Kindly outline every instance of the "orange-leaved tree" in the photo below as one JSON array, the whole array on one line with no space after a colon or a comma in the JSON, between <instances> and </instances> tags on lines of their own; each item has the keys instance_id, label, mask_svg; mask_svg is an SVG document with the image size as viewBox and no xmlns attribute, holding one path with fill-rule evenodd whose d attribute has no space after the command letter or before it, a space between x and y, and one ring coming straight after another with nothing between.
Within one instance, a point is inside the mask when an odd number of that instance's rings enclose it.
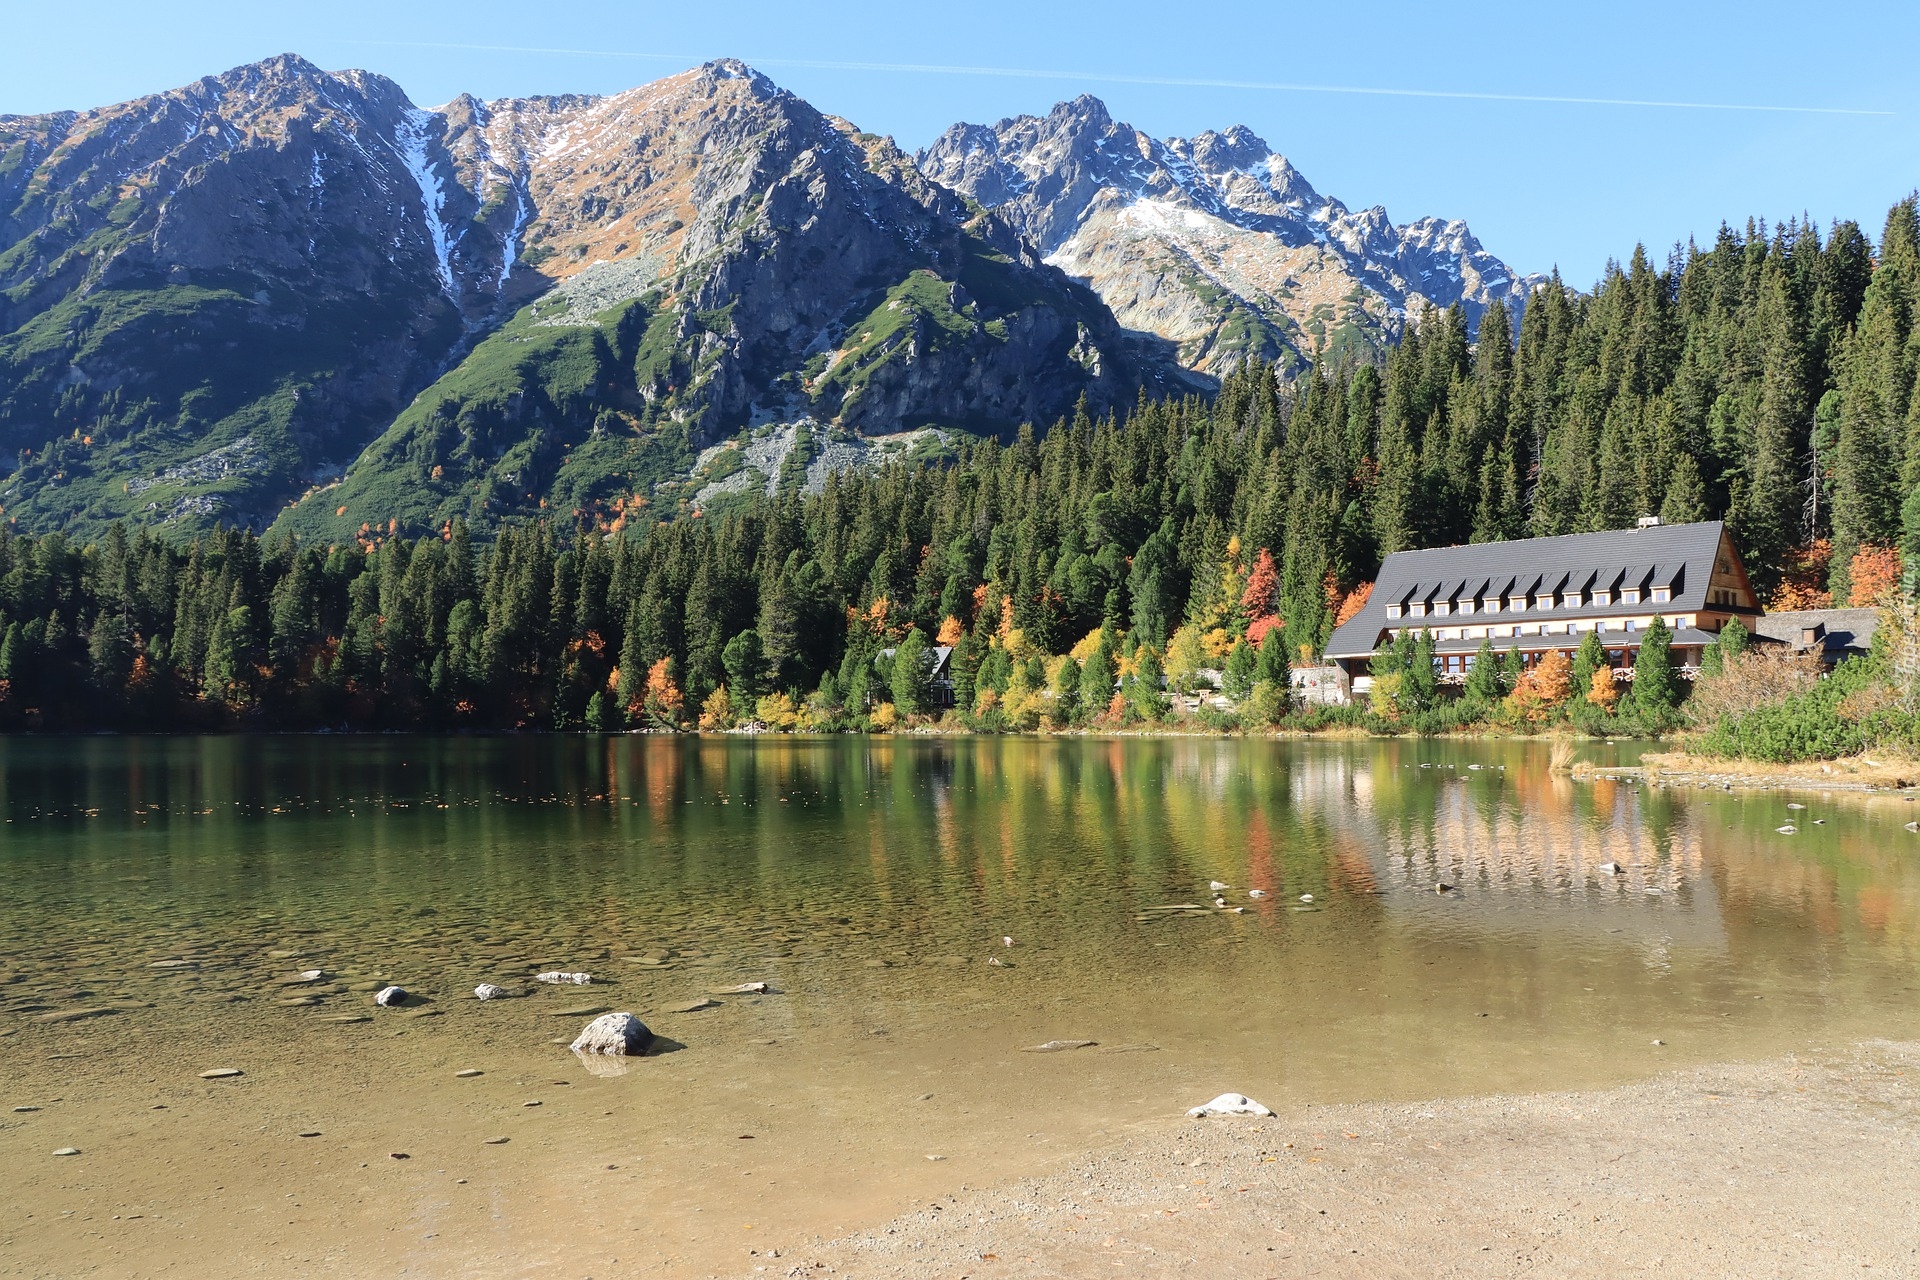
<instances>
[{"instance_id":1,"label":"orange-leaved tree","mask_svg":"<svg viewBox=\"0 0 1920 1280\"><path fill-rule=\"evenodd\" d=\"M1586 701L1604 711L1611 712L1619 702L1620 692L1613 667L1609 664L1602 664L1593 671L1589 690L1585 694Z\"/></svg>"},{"instance_id":2,"label":"orange-leaved tree","mask_svg":"<svg viewBox=\"0 0 1920 1280\"><path fill-rule=\"evenodd\" d=\"M1900 550L1895 546L1862 545L1849 561L1850 596L1848 604L1854 608L1875 607L1898 586L1902 578L1903 566Z\"/></svg>"},{"instance_id":3,"label":"orange-leaved tree","mask_svg":"<svg viewBox=\"0 0 1920 1280\"><path fill-rule=\"evenodd\" d=\"M671 656L664 656L651 665L645 686L644 711L647 718L658 727L671 729L678 728L682 722L685 710L684 696L673 677L673 661Z\"/></svg>"},{"instance_id":4,"label":"orange-leaved tree","mask_svg":"<svg viewBox=\"0 0 1920 1280\"><path fill-rule=\"evenodd\" d=\"M1539 724L1550 720L1571 695L1570 661L1562 650L1549 650L1540 661L1522 675L1507 699L1507 705L1519 718L1531 724Z\"/></svg>"}]
</instances>

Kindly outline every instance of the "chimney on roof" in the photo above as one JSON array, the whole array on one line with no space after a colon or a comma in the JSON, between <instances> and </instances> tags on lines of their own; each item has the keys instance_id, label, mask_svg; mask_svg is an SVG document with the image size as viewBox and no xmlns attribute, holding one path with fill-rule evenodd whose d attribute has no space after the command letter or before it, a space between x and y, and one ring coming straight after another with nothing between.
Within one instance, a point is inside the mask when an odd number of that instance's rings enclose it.
<instances>
[{"instance_id":1,"label":"chimney on roof","mask_svg":"<svg viewBox=\"0 0 1920 1280\"><path fill-rule=\"evenodd\" d=\"M1816 624L1808 626L1801 627L1801 647L1810 647L1824 638L1825 632L1824 624Z\"/></svg>"},{"instance_id":2,"label":"chimney on roof","mask_svg":"<svg viewBox=\"0 0 1920 1280\"><path fill-rule=\"evenodd\" d=\"M1658 515L1643 515L1638 518L1637 527L1642 529L1661 526L1662 521Z\"/></svg>"}]
</instances>

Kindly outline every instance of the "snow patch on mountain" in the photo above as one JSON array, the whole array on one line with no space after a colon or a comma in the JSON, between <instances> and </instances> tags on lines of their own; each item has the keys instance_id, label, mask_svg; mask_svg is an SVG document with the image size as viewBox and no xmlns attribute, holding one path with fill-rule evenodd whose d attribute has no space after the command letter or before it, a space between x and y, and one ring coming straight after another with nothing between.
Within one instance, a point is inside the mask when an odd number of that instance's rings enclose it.
<instances>
[{"instance_id":1,"label":"snow patch on mountain","mask_svg":"<svg viewBox=\"0 0 1920 1280\"><path fill-rule=\"evenodd\" d=\"M408 107L403 114L395 141L395 152L413 179L418 189L427 233L435 255L438 277L444 292L451 298L458 298L458 288L452 268L452 237L445 216L447 192L430 156L430 125L437 117L418 108Z\"/></svg>"}]
</instances>

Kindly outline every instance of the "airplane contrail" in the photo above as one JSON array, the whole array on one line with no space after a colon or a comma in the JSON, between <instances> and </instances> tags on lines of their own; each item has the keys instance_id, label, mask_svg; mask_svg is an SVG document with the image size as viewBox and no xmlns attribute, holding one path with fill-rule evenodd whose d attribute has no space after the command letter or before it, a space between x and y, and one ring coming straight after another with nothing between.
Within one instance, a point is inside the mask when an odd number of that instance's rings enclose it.
<instances>
[{"instance_id":1,"label":"airplane contrail","mask_svg":"<svg viewBox=\"0 0 1920 1280\"><path fill-rule=\"evenodd\" d=\"M754 66L767 67L1101 82L1161 86L1502 102L1723 111L1893 117L1894 111L1837 107L1509 93L1178 77L1140 76L1115 73L955 65L773 58L743 60ZM705 60L693 55L647 52L442 42L358 40L341 43L381 47L422 48L667 61L694 64Z\"/></svg>"}]
</instances>

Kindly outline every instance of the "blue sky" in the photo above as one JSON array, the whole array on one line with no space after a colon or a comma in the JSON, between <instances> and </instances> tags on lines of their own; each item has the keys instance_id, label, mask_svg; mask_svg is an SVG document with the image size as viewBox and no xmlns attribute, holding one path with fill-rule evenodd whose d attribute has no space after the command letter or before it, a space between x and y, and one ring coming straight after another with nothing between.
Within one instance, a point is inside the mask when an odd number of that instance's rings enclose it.
<instances>
[{"instance_id":1,"label":"blue sky","mask_svg":"<svg viewBox=\"0 0 1920 1280\"><path fill-rule=\"evenodd\" d=\"M1524 271L1556 267L1582 287L1640 240L1656 250L1750 216L1860 219L1876 237L1888 205L1920 184L1920 4L1611 3L1343 4L1226 0L1204 4L876 3L604 3L599 0L464 0L463 4L341 1L311 6L216 0L193 4L104 2L7 6L0 52L0 114L95 106L158 90L275 52L295 51L328 68L359 66L393 77L423 106L455 96L616 91L718 55L741 56L821 108L915 148L956 120L991 121L1091 91L1119 117L1158 137L1245 123L1285 153L1317 188L1357 208L1382 203L1397 222L1428 214L1465 218L1488 249ZM1155 81L1203 81L1429 92L1823 108L1822 113L1410 96ZM902 64L1045 72L1044 76L908 70Z\"/></svg>"}]
</instances>

